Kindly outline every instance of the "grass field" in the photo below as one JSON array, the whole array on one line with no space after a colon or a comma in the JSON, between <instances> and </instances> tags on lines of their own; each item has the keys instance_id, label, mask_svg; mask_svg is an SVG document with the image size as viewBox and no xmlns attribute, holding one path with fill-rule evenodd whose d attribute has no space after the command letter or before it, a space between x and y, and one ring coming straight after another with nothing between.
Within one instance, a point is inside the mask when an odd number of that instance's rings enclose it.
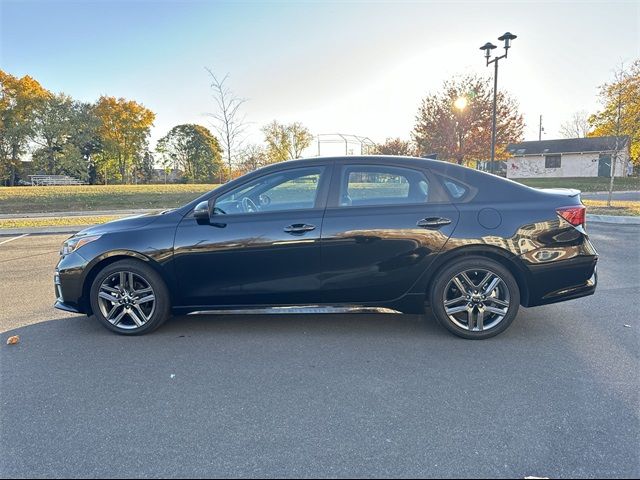
<instances>
[{"instance_id":1,"label":"grass field","mask_svg":"<svg viewBox=\"0 0 640 480\"><path fill-rule=\"evenodd\" d=\"M0 187L0 213L13 214L17 213L48 212L67 212L157 208L168 208L180 206L217 186L206 184L180 185L169 184L171 185L115 185L111 186L95 185L40 187Z\"/></svg>"},{"instance_id":2,"label":"grass field","mask_svg":"<svg viewBox=\"0 0 640 480\"><path fill-rule=\"evenodd\" d=\"M535 178L513 179L516 181L535 188L572 188L580 190L583 192L591 192L608 191L609 187L609 179L605 177L555 177L553 178ZM627 177L623 178L616 178L614 182L614 191L636 191L640 190L640 177Z\"/></svg>"},{"instance_id":3,"label":"grass field","mask_svg":"<svg viewBox=\"0 0 640 480\"><path fill-rule=\"evenodd\" d=\"M587 207L587 213L591 214L606 215L640 216L640 202L634 201L612 201L612 206L607 208L605 200L589 200L583 200L583 202Z\"/></svg>"}]
</instances>

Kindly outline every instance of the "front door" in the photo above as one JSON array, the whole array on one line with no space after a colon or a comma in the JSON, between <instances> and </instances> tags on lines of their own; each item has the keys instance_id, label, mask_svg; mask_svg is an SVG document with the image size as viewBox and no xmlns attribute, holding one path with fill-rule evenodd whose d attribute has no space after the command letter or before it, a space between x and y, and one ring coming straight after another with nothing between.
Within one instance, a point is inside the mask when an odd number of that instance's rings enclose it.
<instances>
[{"instance_id":1,"label":"front door","mask_svg":"<svg viewBox=\"0 0 640 480\"><path fill-rule=\"evenodd\" d=\"M599 154L598 173L598 177L609 177L610 179L611 173L611 154Z\"/></svg>"},{"instance_id":2,"label":"front door","mask_svg":"<svg viewBox=\"0 0 640 480\"><path fill-rule=\"evenodd\" d=\"M210 224L199 225L191 214L186 216L177 229L174 256L181 306L219 307L241 305L296 305L320 302L319 282L321 264L319 241L331 167L327 164L318 166L294 168L266 174L217 197Z\"/></svg>"},{"instance_id":3,"label":"front door","mask_svg":"<svg viewBox=\"0 0 640 480\"><path fill-rule=\"evenodd\" d=\"M328 303L372 303L397 299L407 293L444 245L455 228L460 214L423 170L396 166L351 164L338 167L332 183L330 204L325 213L322 236L323 288L324 301Z\"/></svg>"}]
</instances>

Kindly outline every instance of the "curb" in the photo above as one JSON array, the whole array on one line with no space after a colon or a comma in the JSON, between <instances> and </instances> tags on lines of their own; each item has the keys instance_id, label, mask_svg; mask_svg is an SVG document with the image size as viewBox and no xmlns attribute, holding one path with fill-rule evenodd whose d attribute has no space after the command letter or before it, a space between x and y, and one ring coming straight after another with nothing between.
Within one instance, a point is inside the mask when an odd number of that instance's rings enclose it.
<instances>
[{"instance_id":1,"label":"curb","mask_svg":"<svg viewBox=\"0 0 640 480\"><path fill-rule=\"evenodd\" d=\"M587 214L587 222L602 223L621 224L636 225L640 225L640 216L619 216L605 215Z\"/></svg>"},{"instance_id":2,"label":"curb","mask_svg":"<svg viewBox=\"0 0 640 480\"><path fill-rule=\"evenodd\" d=\"M71 234L76 233L86 228L92 227L89 225L85 225L83 226L71 226L49 227L30 227L10 229L0 229L0 237L9 236L16 236L26 234Z\"/></svg>"},{"instance_id":3,"label":"curb","mask_svg":"<svg viewBox=\"0 0 640 480\"><path fill-rule=\"evenodd\" d=\"M584 195L595 194L600 195L607 194L610 192L608 191L594 191L596 192L588 191L582 191L581 194ZM611 193L613 193L613 195L618 194L623 194L638 193L638 190L625 190L619 191L615 190Z\"/></svg>"}]
</instances>

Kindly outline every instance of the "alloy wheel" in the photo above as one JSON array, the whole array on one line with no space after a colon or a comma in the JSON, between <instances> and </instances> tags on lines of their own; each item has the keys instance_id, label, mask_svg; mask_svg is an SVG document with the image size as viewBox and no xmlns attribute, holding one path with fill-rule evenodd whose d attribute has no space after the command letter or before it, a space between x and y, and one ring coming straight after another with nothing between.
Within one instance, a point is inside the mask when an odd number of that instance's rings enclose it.
<instances>
[{"instance_id":1,"label":"alloy wheel","mask_svg":"<svg viewBox=\"0 0 640 480\"><path fill-rule=\"evenodd\" d=\"M510 294L506 283L499 275L492 271L485 269L468 269L457 274L449 281L444 291L444 309L450 320L461 329L472 332L482 332L496 327L506 317L510 303Z\"/></svg>"},{"instance_id":2,"label":"alloy wheel","mask_svg":"<svg viewBox=\"0 0 640 480\"><path fill-rule=\"evenodd\" d=\"M155 292L148 281L139 274L128 271L120 271L110 275L102 282L98 291L98 305L105 318L113 325L121 329L132 330L142 327L150 320L155 310L156 302Z\"/></svg>"}]
</instances>

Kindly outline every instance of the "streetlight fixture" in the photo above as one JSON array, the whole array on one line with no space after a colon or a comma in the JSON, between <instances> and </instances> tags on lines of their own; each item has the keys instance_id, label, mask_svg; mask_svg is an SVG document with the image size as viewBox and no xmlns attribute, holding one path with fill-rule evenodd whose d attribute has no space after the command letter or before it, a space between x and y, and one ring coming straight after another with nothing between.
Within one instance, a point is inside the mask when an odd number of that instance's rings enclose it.
<instances>
[{"instance_id":1,"label":"streetlight fixture","mask_svg":"<svg viewBox=\"0 0 640 480\"><path fill-rule=\"evenodd\" d=\"M511 41L517 38L517 36L509 32L508 31L497 39L504 42L504 54L500 56L491 59L491 51L497 47L489 42L479 48L485 52L486 65L494 64L494 84L492 130L491 152L490 173L494 173L494 172L496 137L497 107L497 92L498 70L498 61L504 58L507 58L509 48L511 48Z\"/></svg>"}]
</instances>

